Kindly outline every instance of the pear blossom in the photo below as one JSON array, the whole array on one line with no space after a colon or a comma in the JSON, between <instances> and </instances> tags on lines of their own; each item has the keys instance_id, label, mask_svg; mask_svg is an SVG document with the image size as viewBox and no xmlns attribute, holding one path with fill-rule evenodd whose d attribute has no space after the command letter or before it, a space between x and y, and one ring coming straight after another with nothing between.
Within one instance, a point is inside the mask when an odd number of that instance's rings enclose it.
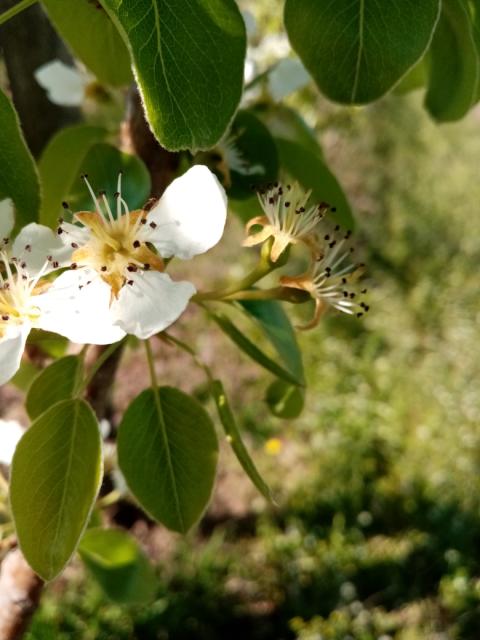
<instances>
[{"instance_id":1,"label":"pear blossom","mask_svg":"<svg viewBox=\"0 0 480 640\"><path fill-rule=\"evenodd\" d=\"M0 420L0 463L10 467L16 447L19 441L23 435L25 430L21 424L15 420Z\"/></svg>"},{"instance_id":2,"label":"pear blossom","mask_svg":"<svg viewBox=\"0 0 480 640\"><path fill-rule=\"evenodd\" d=\"M369 306L361 297L368 292L365 288L358 290L358 280L364 269L364 264L353 263L349 259L355 249L345 246L351 234L348 230L341 239L335 235L340 229L338 224L332 232L325 234L320 255L312 263L309 269L305 274L298 276L282 276L280 282L284 286L307 291L315 301L315 310L312 320L306 325L298 328L303 329L309 329L316 326L327 307L331 307L344 313L360 317L369 310Z\"/></svg>"},{"instance_id":3,"label":"pear blossom","mask_svg":"<svg viewBox=\"0 0 480 640\"><path fill-rule=\"evenodd\" d=\"M83 103L88 87L93 80L84 72L79 71L76 67L71 67L56 59L43 65L36 70L34 74L35 78L39 84L47 93L49 100L53 103L62 106L79 106Z\"/></svg>"},{"instance_id":4,"label":"pear blossom","mask_svg":"<svg viewBox=\"0 0 480 640\"><path fill-rule=\"evenodd\" d=\"M49 282L44 279L47 274L65 265L70 253L51 229L35 223L30 224L23 228L11 245L9 237L14 225L13 203L9 200L3 200L0 204L0 384L4 384L15 374L19 367L27 338L32 328L55 330L55 313L56 297L49 294ZM120 339L125 334L118 329L107 324L111 320L108 314L101 315L101 308L96 317L96 334L91 342L101 344L110 342L112 338ZM101 332L106 333L111 328L105 340Z\"/></svg>"},{"instance_id":5,"label":"pear blossom","mask_svg":"<svg viewBox=\"0 0 480 640\"><path fill-rule=\"evenodd\" d=\"M192 283L184 281L174 282L165 271L165 260L174 256L185 260L206 251L217 244L223 234L227 208L225 191L215 176L204 165L195 165L183 175L172 182L158 202L149 211L143 210L130 211L121 194L121 175L116 195L116 212L112 211L105 193L96 196L86 178L84 178L93 200L95 211L74 213L74 223L62 221L57 231L59 237L71 251L71 267L57 278L48 292L58 303L49 321L56 331L75 342L92 343L91 334L95 333L98 309L109 315L111 323L118 330L145 339L165 329L183 313L196 290Z\"/></svg>"},{"instance_id":6,"label":"pear blossom","mask_svg":"<svg viewBox=\"0 0 480 640\"><path fill-rule=\"evenodd\" d=\"M253 217L246 225L247 236L242 245L249 247L265 242L268 238L273 238L271 253L271 261L276 262L285 249L291 244L304 243L315 253L317 246L317 236L319 229L319 224L329 209L335 211L327 203L323 202L318 205L307 205L311 192L305 192L298 184L282 186L277 183L264 191L259 192L259 200L265 215ZM259 231L249 234L252 229L258 226L263 228Z\"/></svg>"}]
</instances>

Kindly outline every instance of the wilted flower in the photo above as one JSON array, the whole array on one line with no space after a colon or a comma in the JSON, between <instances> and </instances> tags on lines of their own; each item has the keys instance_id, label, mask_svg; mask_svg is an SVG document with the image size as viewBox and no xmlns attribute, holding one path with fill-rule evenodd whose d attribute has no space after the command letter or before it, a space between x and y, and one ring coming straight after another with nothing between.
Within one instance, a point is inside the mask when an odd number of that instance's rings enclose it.
<instances>
[{"instance_id":1,"label":"wilted flower","mask_svg":"<svg viewBox=\"0 0 480 640\"><path fill-rule=\"evenodd\" d=\"M299 276L283 276L280 280L283 286L290 287L307 291L315 301L315 312L311 321L299 329L308 329L317 325L324 310L329 306L351 315L356 314L359 318L370 309L361 297L368 291L364 288L358 291L357 282L364 269L364 265L352 263L349 259L354 249L344 247L350 236L349 231L340 239L334 236L340 230L338 224L333 233L326 234L323 239L324 244L322 252L312 264L307 273Z\"/></svg>"},{"instance_id":2,"label":"wilted flower","mask_svg":"<svg viewBox=\"0 0 480 640\"><path fill-rule=\"evenodd\" d=\"M293 186L289 185L285 186L276 184L264 191L259 193L259 200L265 215L255 217L246 224L247 235L253 227L258 226L264 227L259 231L247 236L243 244L248 247L262 243L272 237L271 260L275 263L288 245L301 242L307 245L314 253L317 249L317 233L319 223L330 208L327 202L308 206L310 192L305 192L296 182Z\"/></svg>"},{"instance_id":3,"label":"wilted flower","mask_svg":"<svg viewBox=\"0 0 480 640\"><path fill-rule=\"evenodd\" d=\"M226 195L218 180L205 166L197 165L172 182L156 205L148 212L144 210L130 211L121 194L121 176L116 197L116 213L112 211L105 194L95 195L86 179L96 211L75 213L74 220L82 226L61 221L57 234L71 250L71 269L59 276L48 293L57 297L61 311L56 317L54 330L75 342L91 343L94 334L98 309L110 315L112 326L118 332L123 331L144 339L165 329L179 317L196 291L194 285L188 282L174 282L165 272L164 258L176 257L188 259L213 247L222 236L226 219Z\"/></svg>"}]
</instances>

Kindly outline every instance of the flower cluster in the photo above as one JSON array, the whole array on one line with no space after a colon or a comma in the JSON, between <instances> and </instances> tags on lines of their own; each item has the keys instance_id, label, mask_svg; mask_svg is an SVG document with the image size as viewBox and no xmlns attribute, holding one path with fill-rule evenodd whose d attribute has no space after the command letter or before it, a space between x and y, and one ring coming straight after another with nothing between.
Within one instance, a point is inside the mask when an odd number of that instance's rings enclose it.
<instances>
[{"instance_id":1,"label":"flower cluster","mask_svg":"<svg viewBox=\"0 0 480 640\"><path fill-rule=\"evenodd\" d=\"M206 166L197 165L172 182L160 200L149 210L130 211L121 193L121 175L115 196L116 206L113 212L105 193L95 194L85 175L84 179L92 198L93 210L74 213L70 221L60 220L56 233L42 225L30 224L20 231L12 244L10 238L14 225L13 203L9 200L0 201L0 385L9 380L18 369L28 335L33 327L58 333L77 343L102 345L115 342L130 334L145 339L167 328L183 313L197 288L190 282L174 282L165 271L167 260L173 257L189 259L210 249L220 240L225 226L227 206L225 190ZM59 270L63 270L54 280L51 273Z\"/></svg>"},{"instance_id":2,"label":"flower cluster","mask_svg":"<svg viewBox=\"0 0 480 640\"><path fill-rule=\"evenodd\" d=\"M327 214L336 212L328 203L310 204L310 192L306 192L297 184L283 186L277 183L258 193L264 215L255 217L247 223L244 246L252 246L263 243L267 240L271 241L270 260L275 264L290 245L303 244L309 249L310 265L306 273L296 276L284 276L279 279L282 286L306 291L315 301L315 312L311 322L300 328L307 329L317 325L325 309L329 306L345 313L360 317L369 310L369 306L363 299L366 289L357 287L358 281L364 270L364 264L352 262L351 258L354 248L348 245L351 235L351 231L342 232L340 225L330 223Z\"/></svg>"}]
</instances>

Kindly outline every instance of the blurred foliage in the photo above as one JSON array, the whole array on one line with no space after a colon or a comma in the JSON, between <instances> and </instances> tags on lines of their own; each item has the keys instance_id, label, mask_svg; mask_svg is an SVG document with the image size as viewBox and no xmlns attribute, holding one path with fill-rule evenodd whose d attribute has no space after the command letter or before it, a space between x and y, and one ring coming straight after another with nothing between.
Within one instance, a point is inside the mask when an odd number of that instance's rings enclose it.
<instances>
[{"instance_id":1,"label":"blurred foliage","mask_svg":"<svg viewBox=\"0 0 480 640\"><path fill-rule=\"evenodd\" d=\"M29 640L66 639L233 639L370 640L444 638L477 639L480 622L480 513L479 509L480 419L477 267L480 255L478 211L480 184L476 176L480 141L476 134L480 115L475 110L464 122L441 129L430 123L416 95L385 100L368 109L345 111L322 104L317 124L325 152L359 213L359 226L372 280L372 313L362 324L330 314L317 332L301 336L310 386L305 413L295 423L261 421L262 408L243 406L242 420L259 446L267 437L281 439L273 457L257 450L256 459L268 477L276 479L280 507L259 517L254 511L247 527L233 521L217 527L207 543L200 536L175 541L173 555L158 567L160 585L154 605L127 607L109 604L99 590L78 570L66 588L50 586L29 634ZM312 110L319 106L308 92L303 98Z\"/></svg>"}]
</instances>

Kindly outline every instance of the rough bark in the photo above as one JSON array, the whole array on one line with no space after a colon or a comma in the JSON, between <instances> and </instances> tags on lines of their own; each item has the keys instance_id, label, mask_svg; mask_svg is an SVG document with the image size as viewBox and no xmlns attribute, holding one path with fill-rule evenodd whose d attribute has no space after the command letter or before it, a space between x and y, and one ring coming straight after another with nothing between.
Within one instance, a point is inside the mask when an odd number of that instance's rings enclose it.
<instances>
[{"instance_id":1,"label":"rough bark","mask_svg":"<svg viewBox=\"0 0 480 640\"><path fill-rule=\"evenodd\" d=\"M34 73L40 66L55 59L60 59L72 65L72 59L65 46L52 27L43 11L39 5L33 5L0 27L0 52L5 62L7 71L10 91L21 122L23 131L28 145L34 155L38 156L54 132L66 125L74 123L80 119L79 109L61 107L51 103L44 90L35 80ZM15 4L17 0L0 0L0 11L5 11Z\"/></svg>"},{"instance_id":2,"label":"rough bark","mask_svg":"<svg viewBox=\"0 0 480 640\"><path fill-rule=\"evenodd\" d=\"M5 556L0 569L0 640L16 640L22 637L39 603L43 582L28 566L19 549L13 549Z\"/></svg>"}]
</instances>

